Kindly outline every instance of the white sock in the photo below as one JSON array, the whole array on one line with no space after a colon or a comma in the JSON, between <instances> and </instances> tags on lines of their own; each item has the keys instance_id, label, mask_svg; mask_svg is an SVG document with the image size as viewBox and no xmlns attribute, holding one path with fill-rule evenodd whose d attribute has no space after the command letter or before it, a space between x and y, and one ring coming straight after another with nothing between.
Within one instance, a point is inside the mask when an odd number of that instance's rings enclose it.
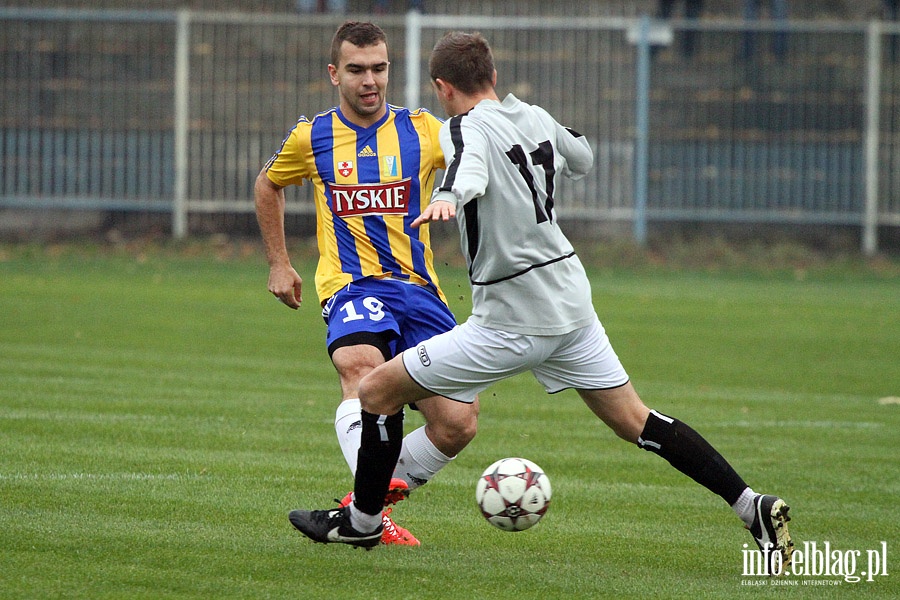
<instances>
[{"instance_id":1,"label":"white sock","mask_svg":"<svg viewBox=\"0 0 900 600\"><path fill-rule=\"evenodd\" d=\"M382 512L375 515L370 515L359 510L353 501L350 506L350 521L353 528L362 533L369 533L375 531L382 522Z\"/></svg>"},{"instance_id":2,"label":"white sock","mask_svg":"<svg viewBox=\"0 0 900 600\"><path fill-rule=\"evenodd\" d=\"M361 407L359 399L345 399L338 407L335 416L335 428L338 440L345 459L350 469L351 474L355 476L359 450L361 443L361 432L362 428L361 417Z\"/></svg>"},{"instance_id":3,"label":"white sock","mask_svg":"<svg viewBox=\"0 0 900 600\"><path fill-rule=\"evenodd\" d=\"M393 476L402 479L408 483L410 491L426 483L441 469L454 459L445 455L436 447L426 435L424 425L405 436L396 468Z\"/></svg>"},{"instance_id":4,"label":"white sock","mask_svg":"<svg viewBox=\"0 0 900 600\"><path fill-rule=\"evenodd\" d=\"M755 517L755 511L754 500L757 495L750 487L747 487L732 506L733 509L736 513L748 527L752 524Z\"/></svg>"}]
</instances>

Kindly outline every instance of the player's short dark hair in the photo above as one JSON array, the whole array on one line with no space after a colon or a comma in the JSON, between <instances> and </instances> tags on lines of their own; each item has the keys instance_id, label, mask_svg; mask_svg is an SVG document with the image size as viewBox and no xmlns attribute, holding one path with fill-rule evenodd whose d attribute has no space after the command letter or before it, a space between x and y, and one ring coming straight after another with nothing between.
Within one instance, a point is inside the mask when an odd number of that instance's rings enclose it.
<instances>
[{"instance_id":1,"label":"player's short dark hair","mask_svg":"<svg viewBox=\"0 0 900 600\"><path fill-rule=\"evenodd\" d=\"M435 44L429 63L430 76L432 80L441 79L449 83L462 92L470 95L488 88L493 84L494 63L491 49L486 39L480 33L448 32Z\"/></svg>"},{"instance_id":2,"label":"player's short dark hair","mask_svg":"<svg viewBox=\"0 0 900 600\"><path fill-rule=\"evenodd\" d=\"M366 47L378 45L380 43L387 45L387 40L386 35L380 27L370 22L345 21L338 29L333 36L331 47L331 64L338 66L342 42L347 41L358 47Z\"/></svg>"}]
</instances>

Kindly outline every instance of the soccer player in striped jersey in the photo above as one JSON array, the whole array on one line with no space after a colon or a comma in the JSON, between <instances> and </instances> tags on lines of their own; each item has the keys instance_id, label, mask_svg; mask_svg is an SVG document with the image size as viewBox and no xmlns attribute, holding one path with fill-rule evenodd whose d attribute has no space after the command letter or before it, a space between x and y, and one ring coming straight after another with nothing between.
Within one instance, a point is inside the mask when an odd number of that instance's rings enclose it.
<instances>
[{"instance_id":1,"label":"soccer player in striped jersey","mask_svg":"<svg viewBox=\"0 0 900 600\"><path fill-rule=\"evenodd\" d=\"M314 283L327 327L326 346L340 379L343 399L336 411L335 428L346 462L355 475L362 430L357 386L362 376L403 350L456 326L435 272L427 227L411 227L430 199L437 170L445 166L438 138L441 121L424 109L413 111L385 103L389 67L385 33L373 23L345 22L334 35L328 74L339 95L339 105L309 118L301 117L257 177L255 188L256 211L270 269L267 289L290 309L300 308L303 281L290 262L284 235L284 187L310 181L315 188L319 258ZM383 502L385 506L404 498L410 490L423 484L451 460L475 435L477 404L458 403L442 397L429 397L415 404L427 423L404 438L401 455ZM382 544L419 545L417 538L391 520L389 508L383 512ZM353 497L348 493L340 505L347 505Z\"/></svg>"},{"instance_id":2,"label":"soccer player in striped jersey","mask_svg":"<svg viewBox=\"0 0 900 600\"><path fill-rule=\"evenodd\" d=\"M361 382L362 442L353 503L341 511L294 511L292 517L299 529L313 540L372 547L380 530L380 502L400 450L404 404L435 393L466 403L495 382L530 370L550 394L574 388L593 413L622 438L667 460L671 465L725 500L743 521L769 561L770 575L781 571L789 562L793 544L787 531L788 507L778 496L756 494L703 436L684 423L647 407L636 392L593 308L590 283L573 247L560 228L554 210L559 175L579 179L592 167L592 149L583 136L562 126L542 108L526 104L510 94L501 102L495 91L496 77L490 47L480 34L449 33L436 44L429 66L437 97L451 118L441 127L440 142L449 161L442 183L414 225L457 218L463 252L468 262L473 302L472 316L459 327L418 344L368 374Z\"/></svg>"}]
</instances>

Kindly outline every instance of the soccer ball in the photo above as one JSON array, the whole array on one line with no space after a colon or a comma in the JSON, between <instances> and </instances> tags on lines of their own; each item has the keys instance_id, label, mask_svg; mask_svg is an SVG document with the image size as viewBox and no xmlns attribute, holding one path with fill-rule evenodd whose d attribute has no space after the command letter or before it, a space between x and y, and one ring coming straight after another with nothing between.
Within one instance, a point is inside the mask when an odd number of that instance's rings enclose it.
<instances>
[{"instance_id":1,"label":"soccer ball","mask_svg":"<svg viewBox=\"0 0 900 600\"><path fill-rule=\"evenodd\" d=\"M535 525L548 510L552 492L549 479L540 467L527 459L519 458L505 458L495 462L485 470L478 481L476 488L476 500L483 515L491 525L506 531L523 531Z\"/></svg>"}]
</instances>

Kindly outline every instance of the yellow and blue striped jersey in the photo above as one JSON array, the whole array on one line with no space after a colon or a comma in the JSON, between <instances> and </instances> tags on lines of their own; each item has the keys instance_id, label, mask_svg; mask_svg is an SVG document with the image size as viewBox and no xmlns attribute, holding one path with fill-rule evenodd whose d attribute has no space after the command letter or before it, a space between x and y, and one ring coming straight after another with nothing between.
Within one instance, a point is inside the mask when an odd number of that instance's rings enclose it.
<instances>
[{"instance_id":1,"label":"yellow and blue striped jersey","mask_svg":"<svg viewBox=\"0 0 900 600\"><path fill-rule=\"evenodd\" d=\"M437 169L445 168L438 135L442 122L424 108L414 111L389 105L385 118L365 129L349 122L337 107L320 113L311 120L301 117L266 166L267 177L278 186L301 185L308 179L315 187L318 249L320 256L316 274L316 291L322 303L350 282L367 277L399 279L430 287L445 301L434 267L427 223L416 230L408 226L429 203Z\"/></svg>"}]
</instances>

